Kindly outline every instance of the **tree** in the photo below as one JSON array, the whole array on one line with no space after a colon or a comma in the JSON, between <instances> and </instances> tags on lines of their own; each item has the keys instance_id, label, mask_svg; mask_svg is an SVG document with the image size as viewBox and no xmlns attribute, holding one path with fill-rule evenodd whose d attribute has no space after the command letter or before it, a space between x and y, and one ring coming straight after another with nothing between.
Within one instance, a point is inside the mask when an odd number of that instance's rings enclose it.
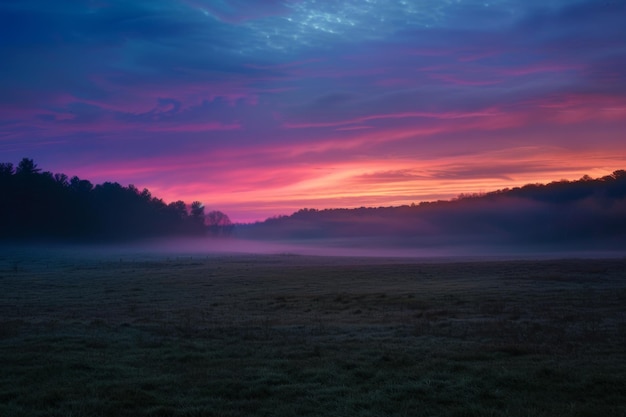
<instances>
[{"instance_id":1,"label":"tree","mask_svg":"<svg viewBox=\"0 0 626 417\"><path fill-rule=\"evenodd\" d=\"M186 205L184 201L180 200L178 200L178 201L170 203L168 206L168 208L171 212L175 213L176 217L180 219L185 219L188 215Z\"/></svg>"},{"instance_id":2,"label":"tree","mask_svg":"<svg viewBox=\"0 0 626 417\"><path fill-rule=\"evenodd\" d=\"M79 193L88 193L92 191L93 187L92 183L90 181L86 180L82 180L78 177L77 176L73 176L70 181L69 186L72 191Z\"/></svg>"},{"instance_id":3,"label":"tree","mask_svg":"<svg viewBox=\"0 0 626 417\"><path fill-rule=\"evenodd\" d=\"M188 233L195 234L205 234L206 230L204 223L205 216L204 209L204 205L198 201L194 201L190 207L190 213L186 220L186 228Z\"/></svg>"},{"instance_id":4,"label":"tree","mask_svg":"<svg viewBox=\"0 0 626 417\"><path fill-rule=\"evenodd\" d=\"M616 179L626 179L626 170L617 170L612 173L612 177Z\"/></svg>"},{"instance_id":5,"label":"tree","mask_svg":"<svg viewBox=\"0 0 626 417\"><path fill-rule=\"evenodd\" d=\"M226 234L232 232L233 224L229 217L224 213L220 211L210 211L205 217L205 223L209 230L211 234Z\"/></svg>"},{"instance_id":6,"label":"tree","mask_svg":"<svg viewBox=\"0 0 626 417\"><path fill-rule=\"evenodd\" d=\"M146 201L150 201L152 200L152 196L150 192L147 188L144 188L140 194L139 193L140 197Z\"/></svg>"},{"instance_id":7,"label":"tree","mask_svg":"<svg viewBox=\"0 0 626 417\"><path fill-rule=\"evenodd\" d=\"M198 233L205 231L204 227L205 215L204 210L204 206L200 201L195 201L191 204L190 211L190 215L189 217L193 233L199 232Z\"/></svg>"},{"instance_id":8,"label":"tree","mask_svg":"<svg viewBox=\"0 0 626 417\"><path fill-rule=\"evenodd\" d=\"M27 158L23 158L18 165L16 171L16 175L32 175L40 172L41 170L37 166L32 159Z\"/></svg>"},{"instance_id":9,"label":"tree","mask_svg":"<svg viewBox=\"0 0 626 417\"><path fill-rule=\"evenodd\" d=\"M60 186L67 187L69 184L69 180L67 175L62 173L56 173L58 174L54 174L54 178L57 184L62 185Z\"/></svg>"},{"instance_id":10,"label":"tree","mask_svg":"<svg viewBox=\"0 0 626 417\"><path fill-rule=\"evenodd\" d=\"M229 217L224 213L220 211L210 211L205 217L205 224L208 226L215 226L219 227L232 226L233 224Z\"/></svg>"},{"instance_id":11,"label":"tree","mask_svg":"<svg viewBox=\"0 0 626 417\"><path fill-rule=\"evenodd\" d=\"M204 222L204 206L201 202L197 201L194 201L191 205L191 214L192 218L197 219L202 219Z\"/></svg>"},{"instance_id":12,"label":"tree","mask_svg":"<svg viewBox=\"0 0 626 417\"><path fill-rule=\"evenodd\" d=\"M7 177L13 175L14 171L13 164L11 163L0 163L0 177Z\"/></svg>"}]
</instances>

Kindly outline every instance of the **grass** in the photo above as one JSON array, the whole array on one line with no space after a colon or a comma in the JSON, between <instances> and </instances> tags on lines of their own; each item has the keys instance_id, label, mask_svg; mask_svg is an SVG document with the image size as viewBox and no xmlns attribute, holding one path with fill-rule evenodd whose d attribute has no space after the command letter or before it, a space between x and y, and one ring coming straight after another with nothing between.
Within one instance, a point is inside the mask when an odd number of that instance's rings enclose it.
<instances>
[{"instance_id":1,"label":"grass","mask_svg":"<svg viewBox=\"0 0 626 417\"><path fill-rule=\"evenodd\" d=\"M242 416L626 416L626 260L585 260L422 263L414 260L327 258L291 256L140 257L136 259L26 253L4 255L0 260L0 416Z\"/></svg>"}]
</instances>

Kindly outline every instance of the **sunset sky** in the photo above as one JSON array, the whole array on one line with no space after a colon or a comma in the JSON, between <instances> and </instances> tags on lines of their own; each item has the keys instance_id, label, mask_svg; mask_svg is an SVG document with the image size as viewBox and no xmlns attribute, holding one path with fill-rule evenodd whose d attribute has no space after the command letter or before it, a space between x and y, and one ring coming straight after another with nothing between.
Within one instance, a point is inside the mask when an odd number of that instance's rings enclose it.
<instances>
[{"instance_id":1,"label":"sunset sky","mask_svg":"<svg viewBox=\"0 0 626 417\"><path fill-rule=\"evenodd\" d=\"M259 220L305 208L319 208L399 205L537 182L603 176L626 165L626 0L354 0L340 1L308 0L0 0L0 162L17 162L24 157L33 158L42 170L76 175L97 184L108 180L147 189L167 202L199 200L241 222Z\"/></svg>"}]
</instances>

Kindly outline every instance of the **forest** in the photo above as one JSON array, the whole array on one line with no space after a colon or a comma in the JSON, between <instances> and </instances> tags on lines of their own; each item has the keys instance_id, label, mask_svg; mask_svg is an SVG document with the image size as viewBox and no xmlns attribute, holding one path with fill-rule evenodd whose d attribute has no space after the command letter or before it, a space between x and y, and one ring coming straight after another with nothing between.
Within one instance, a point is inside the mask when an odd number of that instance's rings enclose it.
<instances>
[{"instance_id":1,"label":"forest","mask_svg":"<svg viewBox=\"0 0 626 417\"><path fill-rule=\"evenodd\" d=\"M22 240L45 239L76 241L114 241L173 235L196 236L221 232L231 227L231 222L225 214L218 211L206 213L202 203L196 200L189 205L182 200L166 204L162 199L152 196L148 189L139 190L133 185L123 186L113 181L95 185L87 180L41 170L32 159L23 158L16 167L11 163L0 163L0 239Z\"/></svg>"},{"instance_id":2,"label":"forest","mask_svg":"<svg viewBox=\"0 0 626 417\"><path fill-rule=\"evenodd\" d=\"M480 194L462 194L453 199L392 207L364 207L353 209L302 209L288 216L272 217L262 222L234 225L225 213L218 211L205 212L204 206L199 200L188 204L183 201L166 203L146 189L140 190L133 185L123 186L113 181L95 185L87 180L41 170L32 159L23 158L16 167L11 163L0 163L0 240L43 239L77 241L117 241L169 236L233 235L248 239L306 240L344 238L356 239L366 246L370 237L387 246L411 246L463 244L540 244L575 245L579 243L604 245L611 248L626 242L626 170L618 170L609 175L595 179L586 175L575 181L562 180L544 184L532 184Z\"/></svg>"},{"instance_id":3,"label":"forest","mask_svg":"<svg viewBox=\"0 0 626 417\"><path fill-rule=\"evenodd\" d=\"M529 184L524 186L477 194L462 194L453 199L392 207L317 210L313 209L303 209L288 216L274 217L258 223L237 228L238 235L254 238L299 239L358 238L365 245L368 237L387 245L410 246L462 244L553 244L558 245L595 244L613 247L626 242L626 171L618 170L609 175L595 179L586 175L575 181L562 180L544 184Z\"/></svg>"}]
</instances>

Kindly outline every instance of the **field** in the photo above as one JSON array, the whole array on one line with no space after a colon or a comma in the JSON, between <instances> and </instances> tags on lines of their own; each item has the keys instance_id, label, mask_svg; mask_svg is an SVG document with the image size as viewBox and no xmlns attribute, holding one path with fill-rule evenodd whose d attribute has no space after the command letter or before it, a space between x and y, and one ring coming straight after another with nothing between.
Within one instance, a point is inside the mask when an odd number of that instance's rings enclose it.
<instances>
[{"instance_id":1,"label":"field","mask_svg":"<svg viewBox=\"0 0 626 417\"><path fill-rule=\"evenodd\" d=\"M0 252L0 416L534 416L626 416L626 260L460 261L313 257L289 255L89 256L67 253L5 252Z\"/></svg>"}]
</instances>

